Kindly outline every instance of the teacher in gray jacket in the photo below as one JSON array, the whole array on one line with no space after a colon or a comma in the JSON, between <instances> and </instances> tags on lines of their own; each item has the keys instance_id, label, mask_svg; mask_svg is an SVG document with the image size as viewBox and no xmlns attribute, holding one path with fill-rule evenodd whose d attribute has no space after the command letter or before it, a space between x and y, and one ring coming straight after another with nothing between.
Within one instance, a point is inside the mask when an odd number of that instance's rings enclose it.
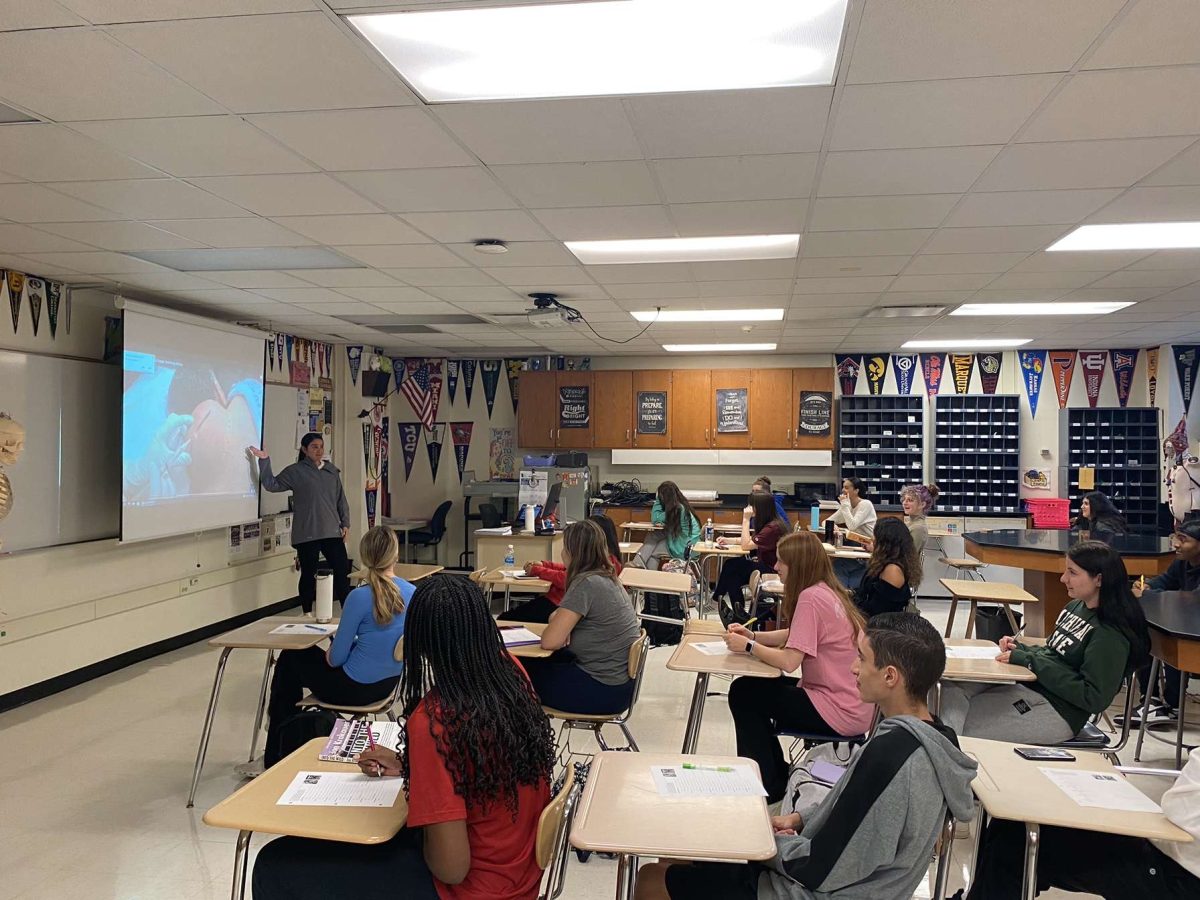
<instances>
[{"instance_id":1,"label":"teacher in gray jacket","mask_svg":"<svg viewBox=\"0 0 1200 900\"><path fill-rule=\"evenodd\" d=\"M272 473L269 455L259 448L249 447L248 451L259 460L260 484L265 490L273 492L293 491L293 525L291 539L300 563L299 596L305 613L312 613L315 601L315 580L321 555L334 575L334 599L341 603L349 591L349 563L345 543L349 530L349 508L339 471L332 463L324 459L324 445L321 433L309 432L302 440L297 462L286 467L277 475Z\"/></svg>"}]
</instances>

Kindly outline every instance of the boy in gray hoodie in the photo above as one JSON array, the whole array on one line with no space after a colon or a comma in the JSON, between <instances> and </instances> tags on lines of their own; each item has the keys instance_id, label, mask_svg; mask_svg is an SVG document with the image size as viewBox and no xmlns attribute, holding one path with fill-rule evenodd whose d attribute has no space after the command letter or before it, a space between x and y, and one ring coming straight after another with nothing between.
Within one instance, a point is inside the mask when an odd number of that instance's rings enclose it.
<instances>
[{"instance_id":1,"label":"boy in gray hoodie","mask_svg":"<svg viewBox=\"0 0 1200 900\"><path fill-rule=\"evenodd\" d=\"M910 613L887 613L872 618L858 640L859 656L854 668L862 700L877 704L885 717L829 796L802 820L800 815L773 817L778 853L769 863L748 865L659 863L643 867L638 877L636 900L826 900L908 900L926 872L947 807L956 819L965 820L972 812L971 782L978 766L958 749L956 736L929 713L925 697L945 670L944 640L930 622Z\"/></svg>"}]
</instances>

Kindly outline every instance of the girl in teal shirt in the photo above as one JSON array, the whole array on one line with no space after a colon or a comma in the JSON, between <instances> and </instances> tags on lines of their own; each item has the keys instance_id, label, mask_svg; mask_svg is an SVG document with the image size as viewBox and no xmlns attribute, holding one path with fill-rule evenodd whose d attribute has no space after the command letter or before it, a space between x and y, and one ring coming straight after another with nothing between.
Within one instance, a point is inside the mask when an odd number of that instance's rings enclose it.
<instances>
[{"instance_id":1,"label":"girl in teal shirt","mask_svg":"<svg viewBox=\"0 0 1200 900\"><path fill-rule=\"evenodd\" d=\"M668 481L660 484L651 513L651 523L662 526L662 533L650 533L637 556L647 568L658 568L657 555L664 552L674 559L686 559L689 548L700 539L701 530L699 520L681 491L675 483Z\"/></svg>"}]
</instances>

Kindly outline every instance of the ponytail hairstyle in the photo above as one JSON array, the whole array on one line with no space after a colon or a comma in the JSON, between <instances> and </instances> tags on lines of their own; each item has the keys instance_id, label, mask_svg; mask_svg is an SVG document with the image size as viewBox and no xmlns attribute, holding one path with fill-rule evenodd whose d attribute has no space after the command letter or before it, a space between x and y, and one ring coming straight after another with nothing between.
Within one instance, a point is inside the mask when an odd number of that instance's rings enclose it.
<instances>
[{"instance_id":1,"label":"ponytail hairstyle","mask_svg":"<svg viewBox=\"0 0 1200 900\"><path fill-rule=\"evenodd\" d=\"M391 622L395 614L404 611L404 601L396 584L386 573L399 559L399 546L395 534L390 528L380 525L369 529L360 541L359 552L366 571L366 580L371 589L373 598L373 612L375 620L380 626L385 626Z\"/></svg>"},{"instance_id":2,"label":"ponytail hairstyle","mask_svg":"<svg viewBox=\"0 0 1200 900\"><path fill-rule=\"evenodd\" d=\"M849 476L843 479L849 482L855 489L859 496L860 500L868 498L869 488L863 480L857 477Z\"/></svg>"},{"instance_id":3,"label":"ponytail hairstyle","mask_svg":"<svg viewBox=\"0 0 1200 900\"><path fill-rule=\"evenodd\" d=\"M563 546L570 559L567 564L566 585L567 590L579 578L592 573L597 573L616 580L615 567L610 557L608 544L603 530L600 525L589 518L568 525L563 534Z\"/></svg>"},{"instance_id":4,"label":"ponytail hairstyle","mask_svg":"<svg viewBox=\"0 0 1200 900\"><path fill-rule=\"evenodd\" d=\"M1129 640L1130 652L1126 667L1127 671L1139 668L1149 660L1150 641L1147 623L1141 605L1132 593L1129 576L1124 563L1119 554L1105 543L1089 540L1076 543L1067 552L1067 557L1091 576L1100 578L1099 606L1095 609L1099 620L1118 629Z\"/></svg>"},{"instance_id":5,"label":"ponytail hairstyle","mask_svg":"<svg viewBox=\"0 0 1200 900\"><path fill-rule=\"evenodd\" d=\"M801 591L822 582L836 594L851 625L855 639L865 626L864 618L845 588L834 574L830 559L818 537L810 532L796 532L782 537L777 546L778 559L788 567L783 598L780 605L781 621L791 622Z\"/></svg>"},{"instance_id":6,"label":"ponytail hairstyle","mask_svg":"<svg viewBox=\"0 0 1200 900\"><path fill-rule=\"evenodd\" d=\"M909 586L915 588L920 584L922 577L922 565L921 556L917 552L911 532L901 519L893 517L879 519L872 533L873 551L867 563L867 576L878 577L889 564L894 564L900 567Z\"/></svg>"},{"instance_id":7,"label":"ponytail hairstyle","mask_svg":"<svg viewBox=\"0 0 1200 900\"><path fill-rule=\"evenodd\" d=\"M323 440L323 435L318 432L307 432L301 440L301 449L298 455L297 462L303 462L306 456L305 451L314 440Z\"/></svg>"},{"instance_id":8,"label":"ponytail hairstyle","mask_svg":"<svg viewBox=\"0 0 1200 900\"><path fill-rule=\"evenodd\" d=\"M927 515L932 509L940 492L936 485L912 484L901 488L900 495L902 501L905 496L911 496L921 507L920 515Z\"/></svg>"},{"instance_id":9,"label":"ponytail hairstyle","mask_svg":"<svg viewBox=\"0 0 1200 900\"><path fill-rule=\"evenodd\" d=\"M699 522L698 518L683 493L674 482L666 481L660 484L657 493L657 499L664 513L664 532L669 539L677 540L685 535L690 528L689 517Z\"/></svg>"}]
</instances>

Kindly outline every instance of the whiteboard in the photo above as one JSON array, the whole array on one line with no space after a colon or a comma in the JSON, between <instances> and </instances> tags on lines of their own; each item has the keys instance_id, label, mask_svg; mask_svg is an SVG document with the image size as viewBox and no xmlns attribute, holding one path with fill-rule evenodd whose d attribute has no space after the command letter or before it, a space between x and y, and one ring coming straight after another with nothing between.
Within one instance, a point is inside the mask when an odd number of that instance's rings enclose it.
<instances>
[{"instance_id":1,"label":"whiteboard","mask_svg":"<svg viewBox=\"0 0 1200 900\"><path fill-rule=\"evenodd\" d=\"M298 443L297 424L299 420L297 398L300 391L296 388L285 385L267 383L265 387L264 408L263 448L271 455L273 472L277 473L296 460ZM276 493L260 490L260 516L287 511L291 492L280 492Z\"/></svg>"},{"instance_id":2,"label":"whiteboard","mask_svg":"<svg viewBox=\"0 0 1200 900\"><path fill-rule=\"evenodd\" d=\"M121 493L121 369L116 365L0 350L0 410L25 427L24 447L15 463L0 466L11 485L13 500L11 513L0 521L0 553L117 537L119 532Z\"/></svg>"}]
</instances>

